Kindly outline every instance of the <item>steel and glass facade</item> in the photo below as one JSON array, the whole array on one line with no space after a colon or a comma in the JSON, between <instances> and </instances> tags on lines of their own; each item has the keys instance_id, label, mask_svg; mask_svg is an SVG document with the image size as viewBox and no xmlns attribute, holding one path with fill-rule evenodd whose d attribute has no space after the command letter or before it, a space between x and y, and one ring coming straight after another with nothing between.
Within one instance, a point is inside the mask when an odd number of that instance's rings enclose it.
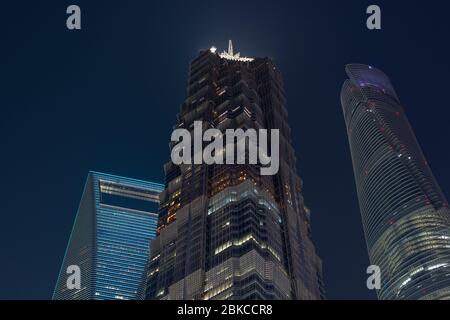
<instances>
[{"instance_id":1,"label":"steel and glass facade","mask_svg":"<svg viewBox=\"0 0 450 320\"><path fill-rule=\"evenodd\" d=\"M321 273L321 261L316 254L311 236L310 221L310 212L305 206L302 194L302 182L296 171L296 160L291 141L281 73L269 58L246 58L234 53L230 42L228 51L218 54L215 48L202 51L191 63L187 96L181 108L176 127L193 131L194 121L203 121L204 129L215 128L225 133L226 129L280 129L280 169L275 176L260 176L260 164L225 165L221 164L174 165L170 160L165 166L165 189L161 195L158 230L158 236L151 244L151 254L146 297L150 299L320 299L324 297Z\"/></svg>"},{"instance_id":2,"label":"steel and glass facade","mask_svg":"<svg viewBox=\"0 0 450 320\"><path fill-rule=\"evenodd\" d=\"M340 95L347 128L362 219L371 263L380 267L382 274L382 285L378 293L379 299L450 299L450 212L448 204L435 179L417 141L395 91L388 77L378 69L365 65L353 64L346 67L349 79L345 81Z\"/></svg>"},{"instance_id":3,"label":"steel and glass facade","mask_svg":"<svg viewBox=\"0 0 450 320\"><path fill-rule=\"evenodd\" d=\"M158 219L157 214L160 193L163 189L163 185L127 178L94 172L90 172L88 176L72 232L54 293L53 299L84 299L111 300L120 299L125 300L143 299L149 252L149 241L155 237ZM71 264L79 267L81 271L81 289L68 289L66 284L68 276L67 269Z\"/></svg>"}]
</instances>

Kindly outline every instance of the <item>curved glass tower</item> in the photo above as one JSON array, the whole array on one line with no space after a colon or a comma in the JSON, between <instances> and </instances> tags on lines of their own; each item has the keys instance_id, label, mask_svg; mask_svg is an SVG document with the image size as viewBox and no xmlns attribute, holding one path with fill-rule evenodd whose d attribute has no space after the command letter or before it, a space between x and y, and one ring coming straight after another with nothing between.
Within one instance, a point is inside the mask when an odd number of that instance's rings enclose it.
<instances>
[{"instance_id":1,"label":"curved glass tower","mask_svg":"<svg viewBox=\"0 0 450 320\"><path fill-rule=\"evenodd\" d=\"M381 267L382 285L378 293L379 299L450 299L450 212L448 204L435 179L427 163L389 78L381 71L366 65L353 64L346 67L346 71L349 77L344 83L341 94L341 101L346 122L362 219L371 263Z\"/></svg>"}]
</instances>

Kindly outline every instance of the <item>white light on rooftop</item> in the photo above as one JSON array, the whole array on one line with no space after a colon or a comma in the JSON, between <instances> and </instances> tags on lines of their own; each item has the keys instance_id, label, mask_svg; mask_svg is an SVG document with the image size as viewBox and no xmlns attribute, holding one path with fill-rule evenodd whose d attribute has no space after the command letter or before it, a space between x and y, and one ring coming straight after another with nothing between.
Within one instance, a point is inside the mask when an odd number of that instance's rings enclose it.
<instances>
[{"instance_id":1,"label":"white light on rooftop","mask_svg":"<svg viewBox=\"0 0 450 320\"><path fill-rule=\"evenodd\" d=\"M228 51L224 51L220 54L219 55L221 58L231 60L245 62L249 62L254 60L253 58L243 57L240 56L240 53L234 53L233 49L233 45L231 40L229 40L229 42Z\"/></svg>"}]
</instances>

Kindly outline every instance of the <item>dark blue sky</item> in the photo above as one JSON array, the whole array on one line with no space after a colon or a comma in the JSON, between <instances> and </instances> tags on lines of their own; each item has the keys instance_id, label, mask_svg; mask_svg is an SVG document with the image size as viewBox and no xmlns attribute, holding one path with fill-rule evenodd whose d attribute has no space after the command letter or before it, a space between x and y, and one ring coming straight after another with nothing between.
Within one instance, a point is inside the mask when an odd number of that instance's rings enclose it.
<instances>
[{"instance_id":1,"label":"dark blue sky","mask_svg":"<svg viewBox=\"0 0 450 320\"><path fill-rule=\"evenodd\" d=\"M2 5L1 52L0 129L2 181L0 185L1 202L0 245L0 299L49 299L52 293L88 170L93 170L159 182L163 181L163 163L169 159L168 141L180 105L184 99L189 61L202 49L214 45L221 50L226 48L228 39L233 39L236 50L247 56L268 56L274 59L284 75L293 138L299 160L299 172L305 183L305 199L313 214L313 232L318 252L323 260L327 294L330 299L369 299L375 297L365 286L368 261L354 183L351 161L339 98L340 88L345 78L344 65L353 62L371 64L385 71L391 78L431 166L445 194L450 197L449 104L447 99L450 69L448 6L445 1L428 1L420 6L411 1L244 1L191 1L21 1ZM66 6L77 3L82 9L82 31L68 31L65 26ZM365 26L367 5L375 3L382 7L382 31L368 31Z\"/></svg>"}]
</instances>

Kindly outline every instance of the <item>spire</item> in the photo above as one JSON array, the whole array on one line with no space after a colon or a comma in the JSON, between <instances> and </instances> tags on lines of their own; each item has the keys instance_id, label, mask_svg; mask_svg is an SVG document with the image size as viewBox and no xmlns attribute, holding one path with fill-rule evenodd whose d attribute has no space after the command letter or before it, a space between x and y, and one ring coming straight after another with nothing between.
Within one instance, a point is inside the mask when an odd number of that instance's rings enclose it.
<instances>
[{"instance_id":1,"label":"spire","mask_svg":"<svg viewBox=\"0 0 450 320\"><path fill-rule=\"evenodd\" d=\"M245 62L248 62L253 61L253 58L242 57L241 58L240 53L234 53L232 40L229 40L228 45L228 51L223 51L219 56L222 58L230 60Z\"/></svg>"},{"instance_id":2,"label":"spire","mask_svg":"<svg viewBox=\"0 0 450 320\"><path fill-rule=\"evenodd\" d=\"M229 40L228 49L228 54L231 56L235 55L233 53L233 47L232 40Z\"/></svg>"}]
</instances>

